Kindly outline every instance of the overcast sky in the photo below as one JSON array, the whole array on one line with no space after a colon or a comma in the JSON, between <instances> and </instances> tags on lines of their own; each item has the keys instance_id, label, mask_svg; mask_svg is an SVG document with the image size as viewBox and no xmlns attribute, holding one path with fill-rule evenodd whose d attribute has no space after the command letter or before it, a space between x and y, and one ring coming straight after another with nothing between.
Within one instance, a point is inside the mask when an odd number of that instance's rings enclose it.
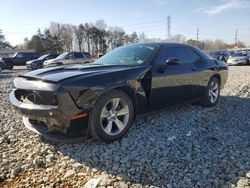
<instances>
[{"instance_id":1,"label":"overcast sky","mask_svg":"<svg viewBox=\"0 0 250 188\"><path fill-rule=\"evenodd\" d=\"M134 31L138 33L143 32L149 37L153 37L166 38L167 33L166 24L166 17L171 14L171 31L172 35L178 34L182 34L188 38L196 39L196 30L198 26L200 32L199 39L222 39L229 43L234 43L235 30L238 29L238 39L250 46L250 0L0 0L0 28L8 41L13 45L23 43L23 39L26 37L30 38L39 28L43 29L49 27L50 21L62 23L68 23L77 25L81 23L90 22L94 22L99 19L103 19L109 26L119 26L124 28L126 32L130 34Z\"/></svg>"}]
</instances>

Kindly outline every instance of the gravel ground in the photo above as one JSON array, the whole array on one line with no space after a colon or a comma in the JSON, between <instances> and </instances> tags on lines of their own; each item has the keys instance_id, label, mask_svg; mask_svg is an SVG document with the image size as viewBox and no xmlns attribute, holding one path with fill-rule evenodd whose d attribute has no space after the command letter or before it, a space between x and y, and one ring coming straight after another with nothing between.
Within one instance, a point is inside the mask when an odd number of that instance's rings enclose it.
<instances>
[{"instance_id":1,"label":"gravel ground","mask_svg":"<svg viewBox=\"0 0 250 188\"><path fill-rule=\"evenodd\" d=\"M20 117L10 105L8 95L13 86L13 77L24 70L18 72L0 73L0 104L1 108L0 115L0 187L83 187L87 181L93 178L100 180L98 186L111 188L116 187L124 188L129 187L165 187L169 188L182 187L250 187L250 67L230 67L228 81L221 93L221 97L217 106L213 108L208 108L191 105L176 107L154 115L138 118L126 136L121 140L108 145L97 141L90 140L80 144L68 145L53 144L43 141L35 134L24 128Z\"/></svg>"}]
</instances>

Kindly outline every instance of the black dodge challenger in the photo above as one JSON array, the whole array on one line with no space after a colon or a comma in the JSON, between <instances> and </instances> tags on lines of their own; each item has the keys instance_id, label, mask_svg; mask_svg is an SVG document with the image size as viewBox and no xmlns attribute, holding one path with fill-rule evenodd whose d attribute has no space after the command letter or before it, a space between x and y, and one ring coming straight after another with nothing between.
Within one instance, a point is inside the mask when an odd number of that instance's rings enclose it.
<instances>
[{"instance_id":1,"label":"black dodge challenger","mask_svg":"<svg viewBox=\"0 0 250 188\"><path fill-rule=\"evenodd\" d=\"M139 43L118 48L112 51L93 63L86 65L63 66L43 69L29 72L14 79L14 84L15 88L10 94L10 101L14 106L23 116L23 121L26 127L48 139L61 142L74 141L91 136L106 142L111 142L121 138L128 130L136 115L156 110L183 102L199 103L206 106L214 106L218 102L220 90L226 83L228 72L228 67L226 63L211 58L195 47L183 44L171 43Z\"/></svg>"}]
</instances>

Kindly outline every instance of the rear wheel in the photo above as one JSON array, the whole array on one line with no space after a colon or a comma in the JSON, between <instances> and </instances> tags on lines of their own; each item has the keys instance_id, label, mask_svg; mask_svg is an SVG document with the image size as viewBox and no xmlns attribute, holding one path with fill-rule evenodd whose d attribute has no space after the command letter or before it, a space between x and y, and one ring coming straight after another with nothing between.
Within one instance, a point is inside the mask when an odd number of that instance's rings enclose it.
<instances>
[{"instance_id":1,"label":"rear wheel","mask_svg":"<svg viewBox=\"0 0 250 188\"><path fill-rule=\"evenodd\" d=\"M90 132L92 136L107 143L114 141L121 138L128 130L133 119L134 111L132 102L130 98L123 92L117 90L113 90L107 93L106 93L99 98L96 103L91 116L90 123Z\"/></svg>"},{"instance_id":2,"label":"rear wheel","mask_svg":"<svg viewBox=\"0 0 250 188\"><path fill-rule=\"evenodd\" d=\"M205 105L206 106L211 107L217 104L218 102L219 97L220 93L220 84L219 80L215 77L212 77L208 83L205 95L202 101L201 100L201 104Z\"/></svg>"}]
</instances>

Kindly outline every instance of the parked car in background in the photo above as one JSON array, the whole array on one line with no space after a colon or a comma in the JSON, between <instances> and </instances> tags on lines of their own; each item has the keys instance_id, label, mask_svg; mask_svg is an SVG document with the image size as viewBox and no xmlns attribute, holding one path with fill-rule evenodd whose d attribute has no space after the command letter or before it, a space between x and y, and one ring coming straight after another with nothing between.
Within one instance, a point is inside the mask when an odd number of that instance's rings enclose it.
<instances>
[{"instance_id":1,"label":"parked car in background","mask_svg":"<svg viewBox=\"0 0 250 188\"><path fill-rule=\"evenodd\" d=\"M10 70L14 68L13 67L12 64L6 64L0 57L0 70L5 70L6 69Z\"/></svg>"},{"instance_id":2,"label":"parked car in background","mask_svg":"<svg viewBox=\"0 0 250 188\"><path fill-rule=\"evenodd\" d=\"M33 70L43 68L43 65L44 61L56 58L59 55L57 54L46 54L42 56L41 55L38 59L27 61L26 63L26 67L29 69Z\"/></svg>"},{"instance_id":3,"label":"parked car in background","mask_svg":"<svg viewBox=\"0 0 250 188\"><path fill-rule=\"evenodd\" d=\"M57 66L61 65L76 64L82 64L89 63L93 62L92 58L90 57L89 53L81 52L66 52L61 54L60 54L57 58L49 60L46 60L43 64L44 67Z\"/></svg>"},{"instance_id":4,"label":"parked car in background","mask_svg":"<svg viewBox=\"0 0 250 188\"><path fill-rule=\"evenodd\" d=\"M87 58L91 58L91 56L89 52L83 52L83 53Z\"/></svg>"},{"instance_id":5,"label":"parked car in background","mask_svg":"<svg viewBox=\"0 0 250 188\"><path fill-rule=\"evenodd\" d=\"M5 68L6 64L0 59L0 72Z\"/></svg>"},{"instance_id":6,"label":"parked car in background","mask_svg":"<svg viewBox=\"0 0 250 188\"><path fill-rule=\"evenodd\" d=\"M120 47L108 53L93 63L82 65L78 65L54 67L29 72L14 79L14 84L15 88L10 94L10 100L13 105L23 116L23 121L26 127L35 132L51 140L64 142L78 140L89 135L106 142L111 142L121 138L129 129L136 115L187 102L200 104L211 107L217 104L221 90L227 81L228 67L226 63L209 57L197 48L185 44L173 43L139 43Z\"/></svg>"},{"instance_id":7,"label":"parked car in background","mask_svg":"<svg viewBox=\"0 0 250 188\"><path fill-rule=\"evenodd\" d=\"M228 65L245 65L250 64L250 51L236 51L232 56L231 55L227 61Z\"/></svg>"},{"instance_id":8,"label":"parked car in background","mask_svg":"<svg viewBox=\"0 0 250 188\"><path fill-rule=\"evenodd\" d=\"M31 60L36 59L41 56L41 54L36 52L18 52L14 54L13 57L5 57L1 59L8 65L8 66L13 68L13 66L25 65L26 62Z\"/></svg>"},{"instance_id":9,"label":"parked car in background","mask_svg":"<svg viewBox=\"0 0 250 188\"><path fill-rule=\"evenodd\" d=\"M228 59L230 55L230 52L225 50L220 50L218 51L212 51L210 54L210 56L214 58L214 59L221 60L225 62L227 62Z\"/></svg>"}]
</instances>

